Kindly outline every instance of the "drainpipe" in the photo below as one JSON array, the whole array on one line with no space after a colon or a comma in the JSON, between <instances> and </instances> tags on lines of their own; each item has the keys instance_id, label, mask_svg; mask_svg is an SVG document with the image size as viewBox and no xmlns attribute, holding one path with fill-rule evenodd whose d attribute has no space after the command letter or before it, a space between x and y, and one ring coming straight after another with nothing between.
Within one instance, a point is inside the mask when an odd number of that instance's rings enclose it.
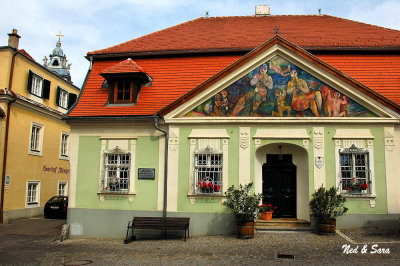
<instances>
[{"instance_id":1,"label":"drainpipe","mask_svg":"<svg viewBox=\"0 0 400 266\"><path fill-rule=\"evenodd\" d=\"M0 223L4 223L4 199L5 187L6 165L7 160L8 138L9 132L10 114L11 104L15 102L17 97L16 98L16 94L12 91L12 85L13 77L15 62L15 58L18 53L19 52L16 48L12 57L10 74L9 81L9 87L8 85L9 90L13 95L13 99L7 103L7 109L6 121L5 138L4 144L3 161L2 179L1 186L1 192L0 213Z\"/></svg>"},{"instance_id":2,"label":"drainpipe","mask_svg":"<svg viewBox=\"0 0 400 266\"><path fill-rule=\"evenodd\" d=\"M163 205L163 218L166 218L167 216L167 193L168 167L168 149L169 133L158 127L158 122L160 118L161 117L156 116L152 116L150 117L154 119L154 127L159 131L165 134L165 139L164 166L164 186Z\"/></svg>"}]
</instances>

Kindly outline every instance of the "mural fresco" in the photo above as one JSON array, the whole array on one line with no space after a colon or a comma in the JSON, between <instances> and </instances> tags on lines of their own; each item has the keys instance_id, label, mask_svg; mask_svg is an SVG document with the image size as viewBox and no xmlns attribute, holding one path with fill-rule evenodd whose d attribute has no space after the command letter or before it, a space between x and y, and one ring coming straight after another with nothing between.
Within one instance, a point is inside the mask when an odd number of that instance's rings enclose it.
<instances>
[{"instance_id":1,"label":"mural fresco","mask_svg":"<svg viewBox=\"0 0 400 266\"><path fill-rule=\"evenodd\" d=\"M376 115L364 107L332 88L322 82L305 71L279 56L275 57L255 69L189 112L184 116L195 117L207 116L228 117L242 116L258 117L376 117Z\"/></svg>"}]
</instances>

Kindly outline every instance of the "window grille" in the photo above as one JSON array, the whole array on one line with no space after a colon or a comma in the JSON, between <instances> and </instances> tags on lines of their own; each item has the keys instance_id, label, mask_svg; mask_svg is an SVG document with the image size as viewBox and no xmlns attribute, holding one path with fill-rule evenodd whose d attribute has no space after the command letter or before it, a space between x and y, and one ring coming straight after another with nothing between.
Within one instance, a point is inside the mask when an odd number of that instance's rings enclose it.
<instances>
[{"instance_id":1,"label":"window grille","mask_svg":"<svg viewBox=\"0 0 400 266\"><path fill-rule=\"evenodd\" d=\"M200 152L196 152L194 155L194 175L195 179L194 188L194 194L222 194L222 166L223 154L219 152L213 152L208 149L208 151Z\"/></svg>"},{"instance_id":2,"label":"window grille","mask_svg":"<svg viewBox=\"0 0 400 266\"><path fill-rule=\"evenodd\" d=\"M131 158L130 153L118 153L114 152L112 153L105 153L104 164L105 162L104 173L103 188L104 192L129 192L130 166L130 162Z\"/></svg>"},{"instance_id":3,"label":"window grille","mask_svg":"<svg viewBox=\"0 0 400 266\"><path fill-rule=\"evenodd\" d=\"M368 150L364 149L358 148L353 144L350 148L347 148L342 151L339 151L340 159L341 181L341 186L342 192L351 193L370 193L370 183L371 185L370 175Z\"/></svg>"}]
</instances>

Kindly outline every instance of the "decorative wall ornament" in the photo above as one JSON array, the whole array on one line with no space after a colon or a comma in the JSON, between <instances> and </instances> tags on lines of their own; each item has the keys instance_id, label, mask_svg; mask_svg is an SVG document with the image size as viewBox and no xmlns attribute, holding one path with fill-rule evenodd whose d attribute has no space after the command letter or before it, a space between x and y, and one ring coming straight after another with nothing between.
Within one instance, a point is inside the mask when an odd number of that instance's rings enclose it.
<instances>
[{"instance_id":1,"label":"decorative wall ornament","mask_svg":"<svg viewBox=\"0 0 400 266\"><path fill-rule=\"evenodd\" d=\"M323 135L323 129L319 128L314 128L313 132L314 146L315 148L320 149L323 147L324 136Z\"/></svg>"},{"instance_id":2,"label":"decorative wall ornament","mask_svg":"<svg viewBox=\"0 0 400 266\"><path fill-rule=\"evenodd\" d=\"M343 140L343 146L346 148L348 148L352 146L353 145L354 145L359 148L365 148L365 140Z\"/></svg>"},{"instance_id":3,"label":"decorative wall ornament","mask_svg":"<svg viewBox=\"0 0 400 266\"><path fill-rule=\"evenodd\" d=\"M324 163L324 157L319 156L315 158L315 164L318 169L321 169L323 167Z\"/></svg>"},{"instance_id":4,"label":"decorative wall ornament","mask_svg":"<svg viewBox=\"0 0 400 266\"><path fill-rule=\"evenodd\" d=\"M250 139L250 128L240 128L240 147L243 149L247 149L249 145Z\"/></svg>"},{"instance_id":5,"label":"decorative wall ornament","mask_svg":"<svg viewBox=\"0 0 400 266\"><path fill-rule=\"evenodd\" d=\"M385 138L385 147L387 151L391 152L393 151L395 147L394 142L394 138Z\"/></svg>"},{"instance_id":6,"label":"decorative wall ornament","mask_svg":"<svg viewBox=\"0 0 400 266\"><path fill-rule=\"evenodd\" d=\"M220 145L220 139L199 139L198 142L198 149L201 150L206 150L207 148L210 149L219 151L221 150Z\"/></svg>"},{"instance_id":7,"label":"decorative wall ornament","mask_svg":"<svg viewBox=\"0 0 400 266\"><path fill-rule=\"evenodd\" d=\"M175 137L176 138L170 138L169 141L169 145L168 145L170 150L172 151L176 151L178 149L179 143L179 139Z\"/></svg>"},{"instance_id":8,"label":"decorative wall ornament","mask_svg":"<svg viewBox=\"0 0 400 266\"><path fill-rule=\"evenodd\" d=\"M309 146L309 140L307 139L303 139L303 147L308 150Z\"/></svg>"}]
</instances>

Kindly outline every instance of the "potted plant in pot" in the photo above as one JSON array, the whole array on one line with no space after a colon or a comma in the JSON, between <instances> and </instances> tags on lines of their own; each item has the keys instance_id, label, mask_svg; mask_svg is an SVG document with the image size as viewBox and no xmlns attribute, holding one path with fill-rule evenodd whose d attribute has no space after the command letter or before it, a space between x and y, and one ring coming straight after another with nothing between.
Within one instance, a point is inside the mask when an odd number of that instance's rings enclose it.
<instances>
[{"instance_id":1,"label":"potted plant in pot","mask_svg":"<svg viewBox=\"0 0 400 266\"><path fill-rule=\"evenodd\" d=\"M336 227L336 218L343 215L347 212L348 208L343 205L347 201L338 193L338 189L334 187L327 189L322 186L312 194L312 198L310 202L310 210L312 214L316 220L317 225L316 229L317 233L335 233Z\"/></svg>"},{"instance_id":2,"label":"potted plant in pot","mask_svg":"<svg viewBox=\"0 0 400 266\"><path fill-rule=\"evenodd\" d=\"M254 237L254 221L259 211L259 203L261 199L261 194L256 194L250 191L254 183L250 183L246 185L240 184L238 188L232 186L225 192L226 198L224 204L234 215L236 219L239 238L250 238Z\"/></svg>"},{"instance_id":3,"label":"potted plant in pot","mask_svg":"<svg viewBox=\"0 0 400 266\"><path fill-rule=\"evenodd\" d=\"M261 219L266 220L270 220L272 219L272 215L274 211L277 207L275 205L275 207L271 204L264 204L260 205L260 210L259 208Z\"/></svg>"}]
</instances>

